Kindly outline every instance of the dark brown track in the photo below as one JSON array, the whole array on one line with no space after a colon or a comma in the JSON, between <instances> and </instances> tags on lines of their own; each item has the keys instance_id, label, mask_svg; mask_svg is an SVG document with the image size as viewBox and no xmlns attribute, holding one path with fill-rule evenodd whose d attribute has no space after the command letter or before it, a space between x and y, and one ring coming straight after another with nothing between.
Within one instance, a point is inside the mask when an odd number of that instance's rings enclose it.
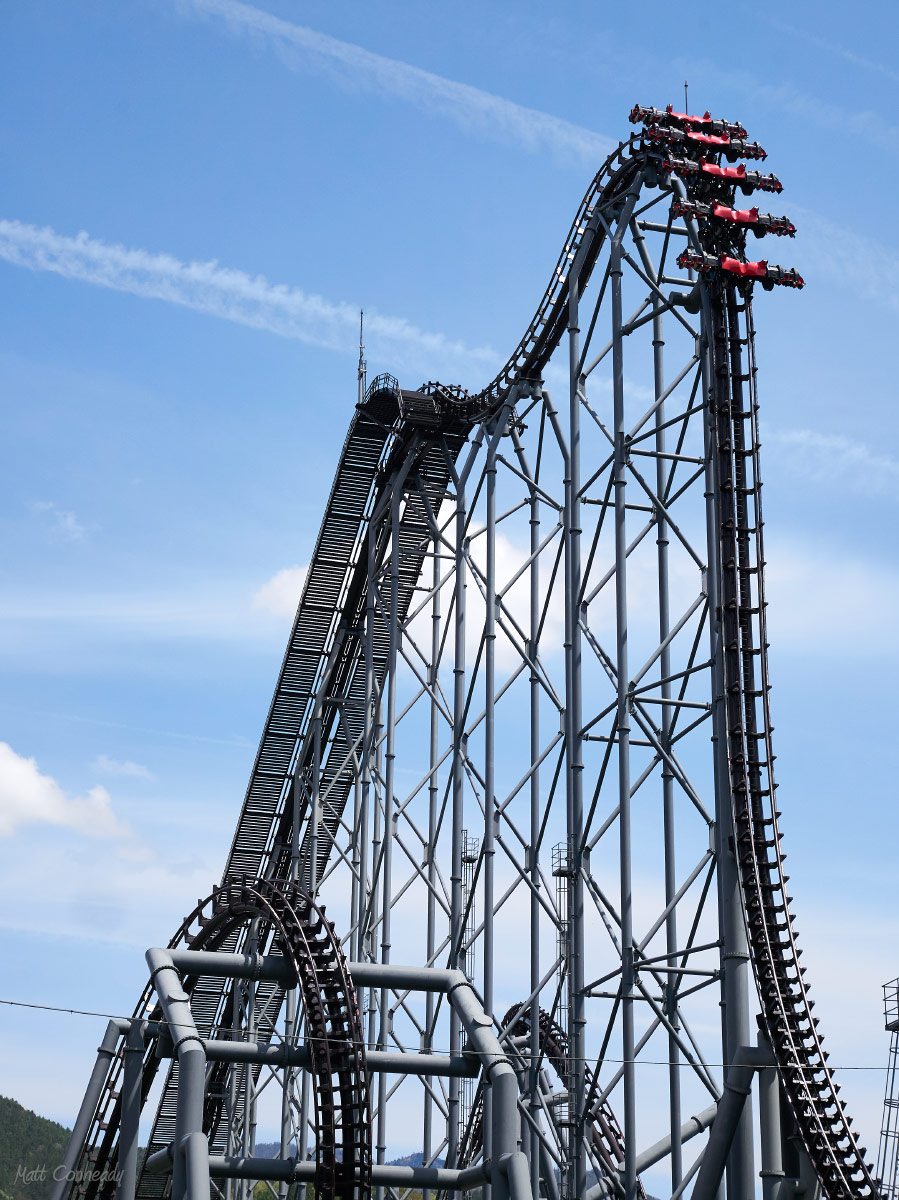
<instances>
[{"instance_id":1,"label":"dark brown track","mask_svg":"<svg viewBox=\"0 0 899 1200\"><path fill-rule=\"evenodd\" d=\"M605 1100L590 1109L587 1119L587 1136L601 1164L605 1181L614 1195L623 1194L624 1188L621 1179L625 1158L624 1137L614 1112ZM569 1047L567 1034L549 1012L539 1009L539 1051L542 1059L551 1064L560 1080L565 1084L569 1077ZM460 1148L460 1164L464 1166L477 1160L483 1149L483 1086L479 1083L470 1117ZM508 1038L530 1038L531 1016L529 1006L514 1005L503 1017L501 1027L508 1030ZM586 1092L588 1096L594 1093L595 1084L593 1072L588 1068L586 1072ZM513 1063L519 1059L515 1045L509 1045L508 1052ZM637 1197L644 1200L647 1195L639 1179ZM523 1071L529 1070L529 1064L521 1062ZM510 1027L517 1012L519 1017Z\"/></svg>"},{"instance_id":2,"label":"dark brown track","mask_svg":"<svg viewBox=\"0 0 899 1200\"><path fill-rule=\"evenodd\" d=\"M750 299L730 284L709 287L713 375L710 400L716 447L716 473L722 519L719 531L724 688L728 757L738 859L753 968L762 1005L765 1028L776 1057L785 1093L825 1192L833 1200L877 1195L877 1188L850 1126L827 1063L800 957L779 829L771 736L761 489L753 327Z\"/></svg>"}]
</instances>

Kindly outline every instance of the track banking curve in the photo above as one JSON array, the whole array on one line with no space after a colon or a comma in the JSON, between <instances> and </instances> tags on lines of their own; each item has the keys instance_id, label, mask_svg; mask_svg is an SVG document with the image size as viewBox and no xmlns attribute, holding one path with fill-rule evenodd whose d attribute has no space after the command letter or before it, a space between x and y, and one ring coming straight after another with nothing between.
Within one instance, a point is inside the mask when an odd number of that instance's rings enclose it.
<instances>
[{"instance_id":1,"label":"track banking curve","mask_svg":"<svg viewBox=\"0 0 899 1200\"><path fill-rule=\"evenodd\" d=\"M717 569L720 600L720 673L715 684L725 712L728 772L743 904L763 1023L795 1121L826 1194L834 1200L877 1195L877 1188L852 1131L827 1063L799 956L775 801L769 695L752 294L753 284L803 286L797 273L745 258L745 231L793 234L787 220L733 207L736 190L780 192L778 179L732 165L737 157L765 157L740 126L638 106L630 117L642 127L606 159L582 199L540 303L518 346L492 381L476 394L434 382L406 391L387 375L375 379L351 419L224 872L223 887L242 879L288 879L298 844L311 891L327 872L337 832L353 785L353 748L362 736L366 675L379 693L388 669L388 637L379 632L363 645L368 555L383 556L386 546L369 547L366 532L399 472L413 472L418 481L399 522L402 557L398 611L407 614L425 558L430 516L452 484L456 457L483 419L517 396L539 389L543 371L565 333L570 279L583 291L625 196L648 183L672 192L672 213L685 219L690 243L678 261L697 278L689 310L700 312L707 369L704 381L720 520ZM114 1066L88 1141L93 1166L115 1159L121 1060ZM200 977L192 993L199 1032L206 1038L227 1021L228 994L222 979ZM147 1156L170 1143L174 1133L173 1079L170 1074L154 1125ZM159 1194L158 1180L144 1175L137 1193L146 1200ZM313 782L310 765L315 744L323 755L320 776ZM135 1011L141 1018L153 1009L149 988ZM187 921L170 944L183 944L189 937ZM239 944L236 928L222 944L228 950ZM96 1185L85 1185L82 1195L97 1195ZM325 703L331 695L349 703Z\"/></svg>"}]
</instances>

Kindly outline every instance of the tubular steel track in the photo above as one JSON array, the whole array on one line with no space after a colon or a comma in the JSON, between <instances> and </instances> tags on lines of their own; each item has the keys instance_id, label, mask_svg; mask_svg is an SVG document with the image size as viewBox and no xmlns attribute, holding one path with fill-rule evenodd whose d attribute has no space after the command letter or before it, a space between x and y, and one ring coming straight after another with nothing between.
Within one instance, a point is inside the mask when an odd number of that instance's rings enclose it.
<instances>
[{"instance_id":1,"label":"tubular steel track","mask_svg":"<svg viewBox=\"0 0 899 1200\"><path fill-rule=\"evenodd\" d=\"M674 119L652 110L634 110L648 126L622 143L600 168L582 200L540 304L521 341L496 377L476 395L436 383L405 392L387 375L375 380L352 418L317 541L217 897L251 897L214 915L216 946L235 949L245 927L227 914L256 912L285 946L308 930L307 919L273 884L246 885L244 878L286 879L291 857L291 790L302 789L301 836L307 864L316 837L316 880L326 874L354 778L354 752L362 736L366 670L364 634L368 525L399 471L411 472L418 480L400 520L399 614L408 613L430 536L428 518L451 488L453 464L473 429L507 400L513 386L537 382L566 330L569 272L576 259L579 290L583 292L607 234L607 216L644 171L682 181L682 213L700 217L715 205L731 213L736 187L779 191L778 180L721 166L731 155L715 143L685 145ZM764 1024L795 1121L827 1195L835 1200L877 1194L827 1066L799 955L783 863L772 766L755 363L751 279L802 286L795 273L724 266L724 254L742 253L743 242L723 238L707 221L701 245L688 253L682 265L698 268L712 373L707 398L714 434L716 484L719 502L723 665L728 761L742 896ZM115 1161L121 1054L88 1140L91 1166ZM192 987L197 1026L205 1037L228 1021L229 996L223 980L201 977ZM348 1152L364 1154L362 1090L342 1096ZM174 1135L174 1073L167 1084L147 1153L165 1146ZM369 667L377 694L387 671L389 647L385 630L374 630ZM302 981L325 943L334 955L336 942L324 923L296 962ZM340 1169L321 1142L322 1195L341 1194ZM309 749L317 735L324 757L316 788L321 820L315 821ZM260 1006L272 1026L281 1000L278 987L260 984ZM148 1199L159 1195L159 1178L143 1176L138 1195ZM352 1026L353 1071L362 1070L361 1040ZM200 908L182 926L171 945L184 944ZM135 1011L140 1017L153 1010L149 988ZM221 1143L221 1123L213 1113L209 1133ZM304 990L308 1015L314 1012L312 993ZM549 1040L546 1055L563 1053ZM608 1144L610 1161L621 1148Z\"/></svg>"}]
</instances>

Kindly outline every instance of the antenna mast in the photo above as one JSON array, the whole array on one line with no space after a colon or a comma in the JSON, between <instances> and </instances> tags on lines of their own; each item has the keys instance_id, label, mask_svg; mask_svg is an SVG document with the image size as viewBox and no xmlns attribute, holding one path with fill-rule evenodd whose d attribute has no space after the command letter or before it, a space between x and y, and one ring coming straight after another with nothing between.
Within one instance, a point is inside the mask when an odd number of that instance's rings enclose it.
<instances>
[{"instance_id":1,"label":"antenna mast","mask_svg":"<svg viewBox=\"0 0 899 1200\"><path fill-rule=\"evenodd\" d=\"M358 378L358 402L361 404L364 398L366 387L366 369L367 365L364 356L363 329L363 310L360 309L359 355L357 376Z\"/></svg>"}]
</instances>

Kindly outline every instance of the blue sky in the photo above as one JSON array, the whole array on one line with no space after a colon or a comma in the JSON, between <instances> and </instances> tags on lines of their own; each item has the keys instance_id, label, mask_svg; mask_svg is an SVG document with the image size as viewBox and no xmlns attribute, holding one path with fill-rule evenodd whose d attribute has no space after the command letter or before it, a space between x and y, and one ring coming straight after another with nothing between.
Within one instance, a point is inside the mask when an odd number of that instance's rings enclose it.
<instances>
[{"instance_id":1,"label":"blue sky","mask_svg":"<svg viewBox=\"0 0 899 1200\"><path fill-rule=\"evenodd\" d=\"M489 379L528 322L579 199L634 103L680 106L687 77L691 108L742 121L765 146L799 234L779 253L807 279L805 291L761 294L757 305L777 750L793 886L810 975L834 1064L885 1063L879 984L899 972L895 907L896 788L897 438L894 355L899 251L889 198L897 184L896 31L886 4L857 6L848 31L842 5L753 5L752 18L720 12L703 33L674 4L622 9L583 3L331 4L268 0L264 9L221 0L33 0L6 8L2 44L0 271L5 302L0 334L4 469L0 477L0 656L0 863L0 944L8 964L2 998L124 1013L143 984L143 950L169 933L220 873L311 544L355 397L356 312L365 306L369 372L389 368L408 386L438 375L475 387ZM56 1119L71 1120L98 1039L98 1021L0 1008L0 1089ZM842 1081L871 1147L878 1126L882 1074L856 1071Z\"/></svg>"}]
</instances>

